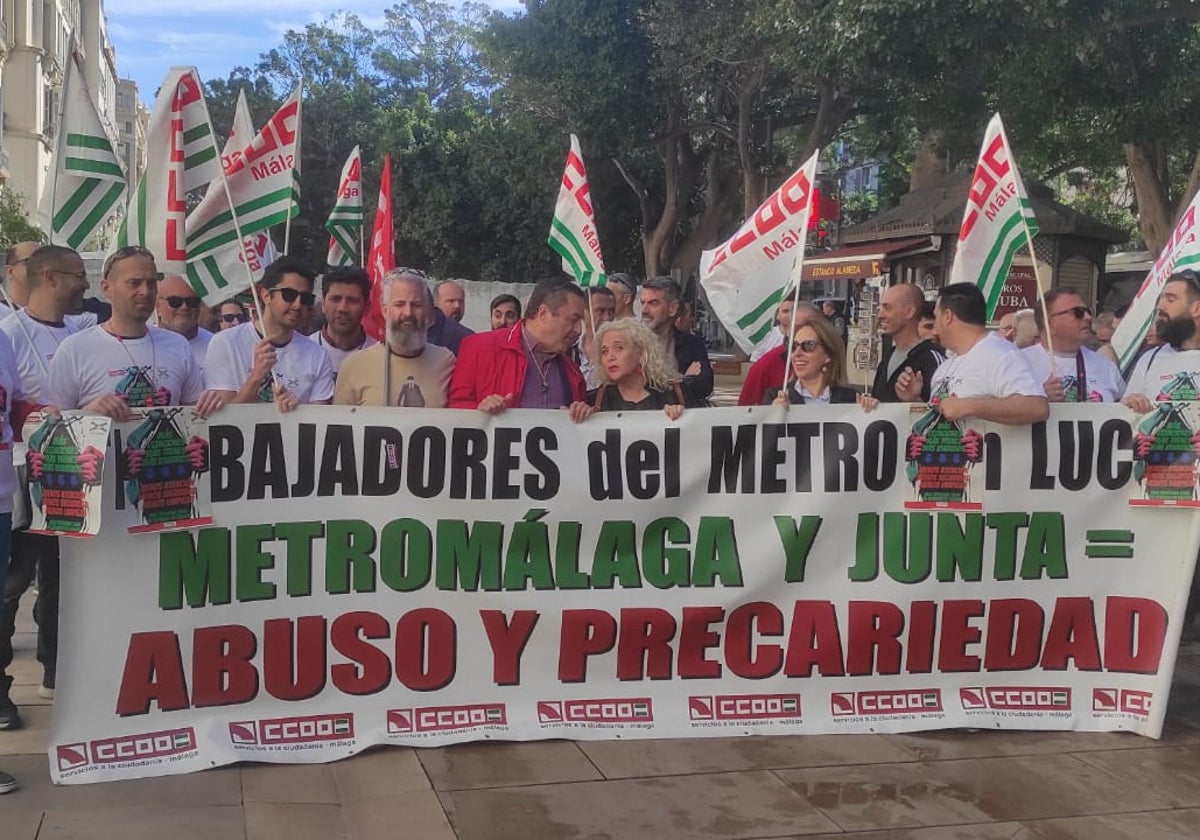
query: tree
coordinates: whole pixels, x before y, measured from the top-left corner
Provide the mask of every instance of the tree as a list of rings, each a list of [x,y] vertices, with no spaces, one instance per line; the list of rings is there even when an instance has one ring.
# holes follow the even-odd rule
[[[7,249],[20,242],[27,241],[45,242],[46,238],[41,229],[29,221],[23,209],[23,199],[21,195],[9,187],[0,187],[0,248]]]

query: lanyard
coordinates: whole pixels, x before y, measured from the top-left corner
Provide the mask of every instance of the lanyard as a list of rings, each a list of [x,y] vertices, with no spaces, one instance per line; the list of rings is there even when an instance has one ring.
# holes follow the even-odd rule
[[[1082,352],[1082,349],[1078,349],[1076,357],[1077,393],[1077,402],[1089,402],[1088,396],[1086,368]]]

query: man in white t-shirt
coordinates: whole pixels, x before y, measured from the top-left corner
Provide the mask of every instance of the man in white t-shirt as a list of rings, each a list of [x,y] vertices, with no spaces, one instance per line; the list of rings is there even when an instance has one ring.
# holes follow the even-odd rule
[[[123,422],[133,418],[130,407],[194,405],[198,413],[207,417],[226,402],[220,395],[204,391],[203,381],[186,340],[175,333],[147,324],[156,304],[159,275],[152,253],[140,246],[129,246],[112,253],[104,264],[101,289],[112,303],[112,317],[105,323],[83,330],[64,339],[50,363],[44,398],[47,404],[65,409],[79,408]]]
[[[314,289],[315,276],[305,265],[289,257],[281,257],[268,266],[255,288],[262,309],[263,335],[258,332],[258,324],[246,323],[215,335],[209,346],[206,376],[208,387],[235,403],[275,402],[281,411],[290,411],[302,404],[329,404],[334,394],[334,376],[332,363],[326,349],[296,331],[306,321],[315,301]]]
[[[1167,279],[1159,298],[1155,328],[1161,344],[1140,356],[1131,372],[1122,402],[1139,414],[1150,412],[1156,402],[1200,400],[1200,277],[1196,272],[1188,270],[1174,273]]]
[[[941,346],[951,354],[934,373],[931,385],[931,399],[937,401],[942,414],[947,420],[958,421],[969,417],[1012,425],[1032,424],[1047,419],[1049,412],[1048,400],[1016,347],[999,336],[989,332],[986,326],[986,303],[979,287],[969,283],[958,283],[944,287],[940,292],[935,309],[935,325]],[[896,383],[896,393],[904,401],[917,401],[924,379],[920,372],[905,370]]]
[[[330,357],[335,377],[346,357],[352,353],[376,345],[377,341],[366,333],[362,323],[370,296],[371,278],[363,269],[356,267],[341,267],[327,272],[322,279],[322,309],[325,321],[321,329],[309,336],[315,342],[326,349]]]
[[[1092,336],[1090,310],[1078,294],[1068,289],[1052,289],[1044,295],[1042,305],[1034,310],[1041,341],[1021,351],[1037,382],[1042,382],[1044,391],[1050,402],[1112,402],[1119,399],[1124,390],[1124,382],[1116,365],[1084,345]],[[1053,348],[1053,364],[1049,349]]]
[[[181,275],[168,275],[159,283],[157,304],[158,326],[183,336],[187,340],[202,377],[205,369],[207,349],[214,333],[199,325],[202,299]]]

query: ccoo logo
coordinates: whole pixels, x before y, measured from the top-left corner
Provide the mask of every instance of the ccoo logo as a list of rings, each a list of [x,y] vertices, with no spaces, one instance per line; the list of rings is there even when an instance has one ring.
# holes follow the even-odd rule
[[[832,716],[909,714],[918,713],[939,713],[943,711],[941,689],[927,689],[905,690],[904,689],[855,692],[836,692],[829,695]]]
[[[801,717],[801,694],[747,694],[738,695],[690,696],[688,704],[690,720],[745,720],[792,719]]]

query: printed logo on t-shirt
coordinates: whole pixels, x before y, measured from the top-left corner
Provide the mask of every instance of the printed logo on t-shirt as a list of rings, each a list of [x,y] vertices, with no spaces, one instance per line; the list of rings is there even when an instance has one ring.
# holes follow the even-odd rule
[[[1078,375],[1063,375],[1060,380],[1063,389],[1066,402],[1079,402]],[[1103,402],[1103,395],[1097,390],[1093,390],[1088,393],[1087,402]]]
[[[165,388],[156,388],[149,375],[150,366],[130,366],[114,372],[120,376],[115,389],[116,394],[122,397],[129,406],[136,407],[149,407],[170,405],[172,392]]]
[[[274,398],[273,389],[273,377],[269,374],[262,382],[258,391],[258,402],[263,403],[268,403],[272,402]]]
[[[1160,390],[1156,397],[1156,401],[1160,402],[1167,401],[1194,401],[1200,399],[1200,389],[1197,385],[1196,374],[1184,371],[1175,374]]]
[[[419,385],[412,376],[408,376],[400,391],[398,401],[398,406],[405,407],[425,407],[426,403],[423,394]]]

